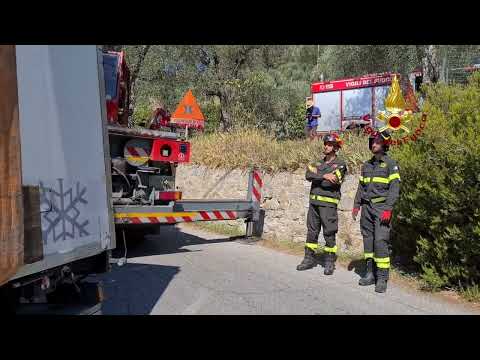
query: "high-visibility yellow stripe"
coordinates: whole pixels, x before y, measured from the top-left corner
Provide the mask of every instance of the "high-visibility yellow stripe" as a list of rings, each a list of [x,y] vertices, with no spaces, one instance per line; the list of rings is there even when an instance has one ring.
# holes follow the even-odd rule
[[[371,180],[371,178],[369,177],[360,177],[360,182],[365,183],[369,183]]]
[[[312,243],[305,243],[305,247],[306,247],[312,250],[317,250],[318,248],[318,244]]]
[[[377,268],[387,269],[390,268],[390,258],[388,257],[384,257],[386,258],[374,258]]]
[[[393,173],[395,174],[391,174],[389,177],[389,181],[391,181],[395,179],[399,179],[400,181],[400,177],[399,173]]]
[[[365,259],[372,258],[374,257],[374,253],[364,253],[364,257]]]
[[[339,202],[339,200],[334,198],[327,197],[315,195],[310,195],[310,198],[313,200],[321,201],[338,204]]]
[[[381,202],[386,201],[386,198],[384,197],[377,197],[379,198],[375,198],[371,199],[372,204],[373,203],[377,203]]]
[[[332,253],[336,253],[337,249],[337,246],[331,247],[329,247],[325,246],[324,249],[325,252]]]
[[[342,179],[342,175],[341,173],[338,169],[335,171],[335,174],[338,178],[340,182]]]
[[[115,213],[114,216],[116,218],[124,218],[145,217],[173,217],[194,216],[198,214],[197,212],[161,212],[151,213],[135,212],[137,213],[131,212],[133,213]]]
[[[371,180],[371,182],[382,183],[388,184],[389,183],[389,179],[388,178],[380,177],[373,177]]]
[[[378,183],[383,183],[387,184],[396,179],[400,180],[400,175],[397,173],[393,174],[391,174],[388,178],[382,177],[372,177],[374,178],[366,177],[360,177],[360,182],[363,183],[375,182]]]

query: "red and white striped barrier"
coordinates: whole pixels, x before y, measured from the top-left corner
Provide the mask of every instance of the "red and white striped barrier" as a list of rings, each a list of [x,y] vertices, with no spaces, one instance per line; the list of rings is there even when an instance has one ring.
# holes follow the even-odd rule
[[[261,202],[261,191],[263,186],[263,182],[259,171],[255,169],[254,171],[253,169],[253,181],[252,185],[253,201],[254,201],[260,204]]]
[[[145,224],[171,224],[183,222],[204,221],[227,220],[234,220],[238,218],[238,213],[234,211],[199,211],[197,212],[188,212],[166,213],[117,213],[114,215],[116,223]]]

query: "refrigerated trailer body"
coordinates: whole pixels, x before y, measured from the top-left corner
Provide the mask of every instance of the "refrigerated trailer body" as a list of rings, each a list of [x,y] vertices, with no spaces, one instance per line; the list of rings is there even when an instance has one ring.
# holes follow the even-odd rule
[[[93,273],[100,273],[108,270],[109,251],[116,246],[110,195],[110,165],[105,117],[105,105],[101,51],[95,46],[63,46],[3,46],[2,52],[11,51],[11,57],[15,66],[2,70],[11,72],[15,82],[6,91],[17,91],[18,104],[12,104],[18,111],[21,163],[21,173],[16,175],[21,177],[24,233],[15,255],[20,258],[12,277],[3,280],[2,295],[15,293],[15,301],[26,297],[47,296],[68,282],[78,288],[77,279]],[[0,257],[14,255],[0,252]],[[37,294],[39,289],[44,290],[41,294]],[[28,290],[29,295],[20,292]]]
[[[63,46],[16,46],[16,52],[22,163],[22,185],[38,188],[40,202],[41,236],[43,244],[43,259],[23,266],[13,278],[16,278],[104,252],[115,246],[110,201],[110,167],[106,129],[104,119],[104,99],[102,67],[98,66],[100,53],[96,46]]]
[[[105,86],[103,70],[103,53],[98,46],[63,46],[0,46],[0,68],[5,76],[0,76],[0,88],[6,92],[0,104],[1,139],[12,139],[7,147],[1,147],[0,169],[11,170],[0,188],[2,219],[0,230],[0,304],[0,312],[5,304],[23,308],[39,301],[48,304],[66,301],[78,293],[85,293],[85,299],[101,301],[101,288],[94,283],[80,281],[89,275],[109,271],[110,253],[116,246],[115,228],[142,229],[146,225],[157,230],[161,225],[193,221],[246,219],[248,236],[261,233],[260,203],[262,182],[259,171],[251,170],[247,199],[219,200],[181,200],[164,196],[175,192],[175,169],[179,162],[189,160],[189,145],[172,133],[108,125],[106,111]],[[146,172],[148,183],[136,183],[134,196],[125,196],[122,188],[118,193],[111,173],[122,156],[128,159],[128,141],[153,140],[152,152],[143,166],[130,166],[125,174],[135,176],[135,172]],[[152,194],[151,198],[138,195],[142,192]],[[80,312],[88,314],[93,313],[91,308]],[[171,173],[163,174],[161,169],[170,169]]]

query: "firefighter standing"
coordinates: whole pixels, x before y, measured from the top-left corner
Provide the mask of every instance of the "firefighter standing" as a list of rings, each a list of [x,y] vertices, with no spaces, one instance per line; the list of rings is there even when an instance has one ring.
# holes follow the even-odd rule
[[[336,133],[324,136],[324,158],[316,167],[309,166],[306,173],[306,180],[312,182],[310,193],[310,201],[307,219],[307,237],[305,247],[305,256],[301,263],[297,266],[297,270],[301,271],[315,267],[318,263],[317,253],[318,245],[318,237],[322,227],[326,245],[324,246],[325,257],[325,262],[324,275],[332,275],[335,269],[336,253],[337,249],[336,244],[336,234],[338,230],[338,221],[337,206],[340,200],[341,193],[340,192],[341,184],[347,171],[345,162],[337,157],[337,151],[341,148],[342,142]]]
[[[396,162],[387,155],[389,135],[386,131],[382,133],[376,132],[369,139],[369,147],[373,154],[372,158],[364,163],[362,167],[359,186],[356,195],[352,212],[352,217],[355,221],[361,206],[361,215],[360,224],[364,245],[364,257],[366,261],[366,273],[359,281],[359,285],[364,286],[376,284],[375,291],[381,293],[386,292],[390,265],[390,225],[393,207],[399,196],[400,182],[399,168]]]

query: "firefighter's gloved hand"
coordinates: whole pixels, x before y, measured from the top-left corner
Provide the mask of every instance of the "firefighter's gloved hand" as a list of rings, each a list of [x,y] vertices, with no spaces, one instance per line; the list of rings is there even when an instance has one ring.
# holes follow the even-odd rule
[[[390,210],[386,210],[382,212],[381,217],[381,223],[383,224],[387,224],[389,223],[391,219],[392,211]]]
[[[357,217],[357,216],[360,210],[360,208],[353,208],[352,211],[352,217],[355,222]]]

